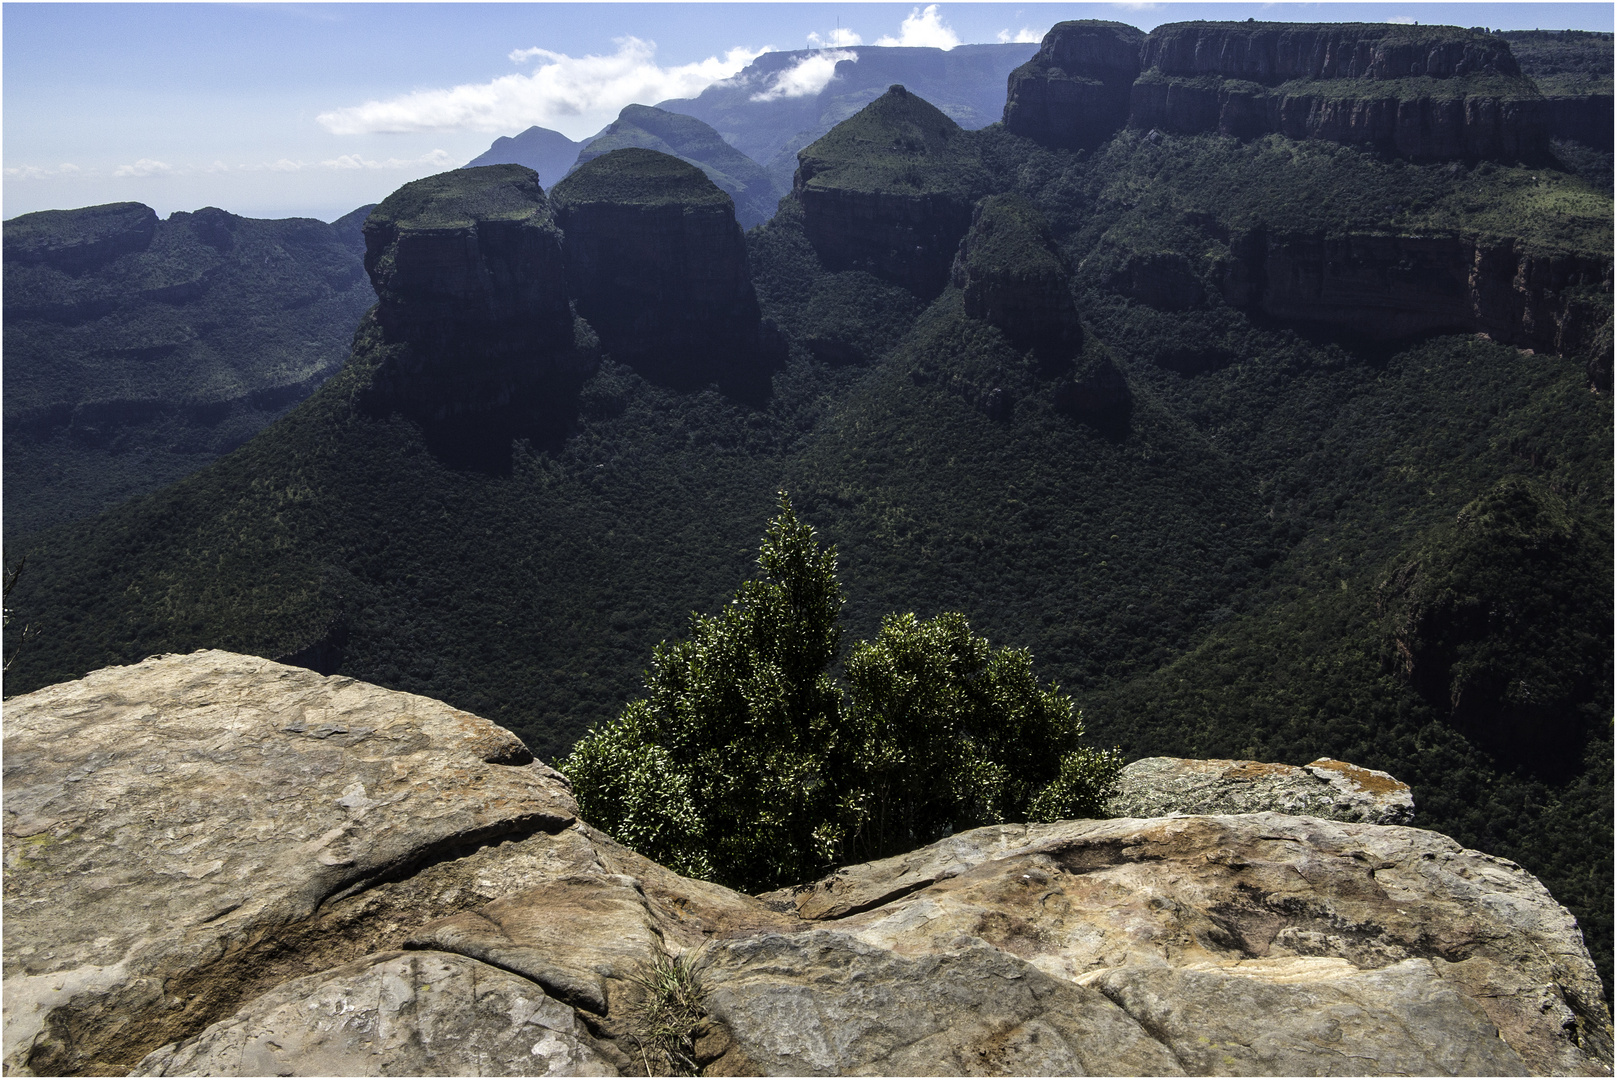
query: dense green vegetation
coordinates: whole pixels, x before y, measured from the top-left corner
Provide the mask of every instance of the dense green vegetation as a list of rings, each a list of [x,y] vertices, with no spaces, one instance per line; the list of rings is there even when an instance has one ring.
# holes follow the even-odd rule
[[[975,144],[951,118],[925,100],[897,85],[800,152],[800,173],[810,189],[826,187],[855,192],[893,192],[901,194],[940,194],[971,200],[993,187],[975,152]]]
[[[375,300],[361,263],[363,208],[332,225],[303,219],[272,221],[242,218],[210,208],[161,220],[140,203],[99,207],[24,215],[5,222],[5,537],[8,544],[49,525],[81,519],[180,478],[239,445],[311,392],[345,360],[356,321]]]
[[[1499,36],[1507,41],[1524,74],[1530,76],[1545,95],[1611,94],[1613,86],[1613,34],[1571,30],[1563,31],[1532,30],[1499,32]]]
[[[690,611],[719,611],[746,569],[756,531],[780,488],[840,555],[847,632],[908,656],[906,641],[955,633],[938,615],[962,612],[975,635],[1037,656],[1036,679],[1059,681],[1081,705],[1091,739],[1126,753],[1251,757],[1297,763],[1328,755],[1387,770],[1414,785],[1419,824],[1527,865],[1581,920],[1603,974],[1611,969],[1611,675],[1574,659],[1611,653],[1612,399],[1589,391],[1582,358],[1535,355],[1467,334],[1374,343],[1319,328],[1276,325],[1225,305],[1212,275],[1243,230],[1334,232],[1443,228],[1609,257],[1611,198],[1556,170],[1402,164],[1325,143],[1123,134],[1092,154],[1048,151],[993,129],[952,135],[999,191],[1029,199],[1068,265],[1087,332],[1070,369],[1115,368],[1126,382],[1125,406],[1087,419],[1058,407],[1064,377],[967,312],[956,288],[927,305],[866,273],[825,274],[792,206],[747,238],[760,301],[792,348],[764,404],[655,386],[610,361],[583,386],[575,424],[551,451],[516,445],[508,477],[457,472],[435,458],[412,423],[354,408],[380,357],[373,326],[362,326],[349,367],[303,406],[210,470],[80,528],[39,535],[11,606],[41,633],[9,671],[11,693],[159,651],[218,646],[282,656],[323,644],[344,673],[447,700],[514,728],[552,760],[642,694],[640,671],[656,644],[685,634]],[[1486,726],[1545,722],[1531,710],[1476,722],[1397,662],[1413,630],[1451,691],[1458,675],[1553,687],[1552,721],[1574,715],[1551,762],[1505,752]],[[1204,286],[1175,307],[1154,307],[1125,294],[1114,271],[1134,254],[1158,256]],[[1469,622],[1470,598],[1504,597],[1520,617]],[[1549,569],[1521,574],[1529,549]],[[882,638],[884,616],[914,611]]]
[[[918,622],[913,613],[886,617],[875,640],[854,645],[841,683],[831,669],[840,656],[842,591],[836,576],[836,550],[820,548],[782,493],[779,515],[769,523],[758,561],[764,576],[745,583],[719,615],[693,615],[688,638],[656,647],[647,680],[649,696],[633,701],[615,721],[586,735],[559,766],[571,781],[583,815],[629,846],[683,872],[754,892],[810,879],[837,865],[904,852],[959,830],[994,823],[1099,815],[1123,764],[1119,755],[1080,746],[1083,730],[1069,697],[1037,683],[1027,651],[990,648],[957,612]]]
[[[404,230],[422,231],[467,229],[482,221],[524,221],[542,214],[545,208],[532,195],[533,179],[526,167],[503,164],[481,167],[477,171],[455,170],[430,176],[403,186],[375,207],[366,220],[372,229],[391,226]]]
[[[556,185],[551,194],[558,204],[603,202],[653,206],[677,203],[686,205],[719,204],[730,201],[730,196],[711,182],[696,166],[664,153],[640,147],[624,147],[584,163]]]

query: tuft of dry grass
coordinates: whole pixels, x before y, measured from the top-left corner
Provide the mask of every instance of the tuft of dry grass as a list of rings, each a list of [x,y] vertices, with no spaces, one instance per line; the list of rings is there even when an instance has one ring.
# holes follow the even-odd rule
[[[631,1017],[631,1034],[639,1044],[642,1062],[648,1076],[692,1076],[699,1070],[694,1058],[695,1030],[705,1014],[703,989],[700,976],[705,950],[700,947],[675,955],[664,954],[631,978],[644,991]]]

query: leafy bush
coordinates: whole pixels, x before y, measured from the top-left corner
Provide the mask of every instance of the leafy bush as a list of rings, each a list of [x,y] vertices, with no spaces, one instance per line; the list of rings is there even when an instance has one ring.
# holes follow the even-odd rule
[[[912,614],[889,616],[875,641],[857,644],[846,666],[846,691],[828,673],[840,641],[841,596],[834,549],[819,547],[784,495],[765,535],[759,562],[764,578],[744,583],[728,606],[716,616],[693,615],[690,638],[655,648],[646,697],[631,703],[615,721],[586,735],[560,767],[573,784],[584,816],[636,849],[683,872],[754,890],[803,880],[847,857],[881,857],[965,828],[1036,814],[1098,813],[1122,765],[1119,753],[1081,749],[1082,726],[1068,697],[1036,680],[1026,650],[993,649],[955,612],[922,622]]]

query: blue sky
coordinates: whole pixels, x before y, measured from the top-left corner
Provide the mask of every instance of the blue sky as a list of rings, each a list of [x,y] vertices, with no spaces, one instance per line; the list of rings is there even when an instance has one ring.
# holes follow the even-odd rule
[[[232,4],[6,3],[0,11],[3,57],[3,176],[0,216],[126,200],[146,202],[161,214],[213,205],[250,216],[332,218],[383,196],[409,180],[463,164],[495,139],[538,123],[579,139],[600,129],[626,104],[693,95],[709,82],[731,75],[760,52],[846,44],[950,44],[1039,39],[1054,22],[1078,18],[1111,18],[1149,29],[1161,23],[1197,18],[1320,21],[1414,21],[1488,27],[1613,30],[1611,3],[1216,3],[1008,3],[856,3]]]

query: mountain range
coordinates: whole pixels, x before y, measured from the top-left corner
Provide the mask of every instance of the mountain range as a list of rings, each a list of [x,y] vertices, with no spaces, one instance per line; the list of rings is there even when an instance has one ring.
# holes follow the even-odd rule
[[[365,216],[363,266],[374,294],[341,371],[243,446],[178,483],[7,547],[29,561],[9,599],[8,694],[154,654],[223,647],[432,696],[498,721],[550,759],[633,697],[654,644],[685,634],[691,612],[717,612],[744,578],[779,489],[838,551],[850,633],[870,636],[888,611],[960,611],[991,640],[1024,648],[1079,701],[1091,737],[1126,754],[1364,763],[1410,782],[1421,825],[1531,869],[1576,914],[1611,993],[1612,151],[1577,123],[1611,94],[1596,73],[1610,36],[1524,40],[1523,53],[1566,74],[1547,94],[1508,36],[1446,27],[1189,23],[1157,28],[1063,23],[1000,81],[1001,123],[972,127],[914,84],[867,86],[881,52],[839,61],[826,100],[779,99],[804,117],[790,186],[766,223],[743,232],[740,201],[712,178],[727,150],[743,151],[768,174],[782,148],[733,119],[792,59],[696,98],[717,142],[666,103],[627,111],[611,141],[549,188],[520,164],[463,169],[406,185]],[[65,259],[130,259],[118,229]],[[1008,52],[939,53],[947,65],[993,68]]]

